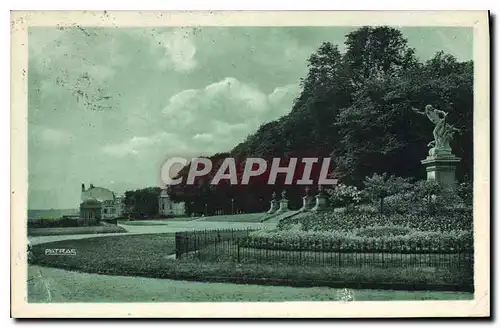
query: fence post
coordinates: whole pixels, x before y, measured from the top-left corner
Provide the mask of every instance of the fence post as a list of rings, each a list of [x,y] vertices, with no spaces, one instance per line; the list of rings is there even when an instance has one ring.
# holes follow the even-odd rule
[[[338,259],[338,263],[339,269],[342,265],[341,256],[342,255],[341,252],[341,242],[339,239],[337,242],[338,246],[337,244]]]
[[[299,265],[303,265],[302,260],[302,240],[300,234],[299,236]]]
[[[176,232],[175,235],[175,249],[176,259],[180,259],[181,255],[182,255],[181,246],[181,241],[182,235],[181,237],[181,232]]]
[[[238,241],[237,244],[237,262],[240,263],[240,245]]]

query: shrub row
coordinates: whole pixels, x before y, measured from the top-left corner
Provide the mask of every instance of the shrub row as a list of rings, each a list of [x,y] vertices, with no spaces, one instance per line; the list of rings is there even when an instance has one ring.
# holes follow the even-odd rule
[[[362,211],[356,212],[338,212],[310,213],[304,216],[290,218],[281,220],[278,225],[278,229],[283,230],[288,229],[297,224],[302,224],[302,230],[309,231],[350,231],[354,229],[368,227],[376,225],[382,226],[389,225],[405,227],[425,231],[441,231],[464,230],[472,230],[473,222],[472,209],[459,209],[451,211],[445,212],[433,216],[409,214],[400,214],[384,215],[382,214]]]
[[[252,233],[246,237],[242,237],[237,240],[240,247],[295,251],[302,250],[329,252],[382,252],[405,253],[451,253],[467,251],[471,251],[473,246],[473,237],[472,232],[468,231],[440,232],[428,232],[414,231],[406,235],[391,235],[376,237],[368,237],[356,235],[355,233],[335,232],[299,232],[279,231],[273,232],[260,231]]]
[[[60,219],[42,219],[28,220],[28,228],[54,228],[71,227],[94,226],[98,225],[98,222],[95,218],[91,219],[87,219],[79,218],[77,219],[64,217]]]

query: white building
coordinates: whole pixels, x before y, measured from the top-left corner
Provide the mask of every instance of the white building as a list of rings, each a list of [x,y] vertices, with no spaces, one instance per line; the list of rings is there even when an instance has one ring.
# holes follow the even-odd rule
[[[158,204],[159,202],[159,214],[163,216],[184,216],[185,214],[185,203],[183,202],[176,202],[172,201],[168,195],[168,191],[167,189],[163,189],[160,194]]]
[[[108,189],[100,187],[96,187],[90,183],[90,188],[86,189],[83,183],[81,189],[81,194],[80,217],[84,218],[113,219],[122,215],[124,209],[123,202],[123,197],[117,197],[114,192],[113,192]]]

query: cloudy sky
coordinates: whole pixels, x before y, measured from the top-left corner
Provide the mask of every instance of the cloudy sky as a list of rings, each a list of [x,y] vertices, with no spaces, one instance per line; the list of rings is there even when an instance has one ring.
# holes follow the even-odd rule
[[[171,156],[192,156],[230,150],[261,124],[277,118],[289,112],[293,101],[299,91],[298,82],[307,72],[306,59],[325,40],[343,46],[344,35],[354,29],[341,27],[247,28],[238,27],[226,28],[116,28],[82,29],[32,28],[29,32],[29,209],[78,208],[81,183],[103,186],[121,193],[127,189],[158,185],[161,164]],[[461,60],[472,59],[472,30],[458,28],[401,28],[403,33],[423,61],[441,49]]]

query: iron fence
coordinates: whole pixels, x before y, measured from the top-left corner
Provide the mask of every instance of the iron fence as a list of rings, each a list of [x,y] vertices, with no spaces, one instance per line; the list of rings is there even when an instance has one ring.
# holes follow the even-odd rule
[[[293,265],[374,268],[420,268],[428,270],[446,269],[459,270],[467,275],[472,275],[473,269],[473,245],[468,243],[437,245],[435,241],[405,243],[401,242],[381,242],[374,239],[365,241],[357,245],[348,245],[344,242],[332,240],[326,243],[307,243],[300,241],[288,244],[283,243],[271,244],[267,238],[253,239],[251,243],[247,243],[250,233],[254,230],[212,230],[180,232],[176,233],[176,259],[189,258],[204,261],[219,261],[273,265]]]

